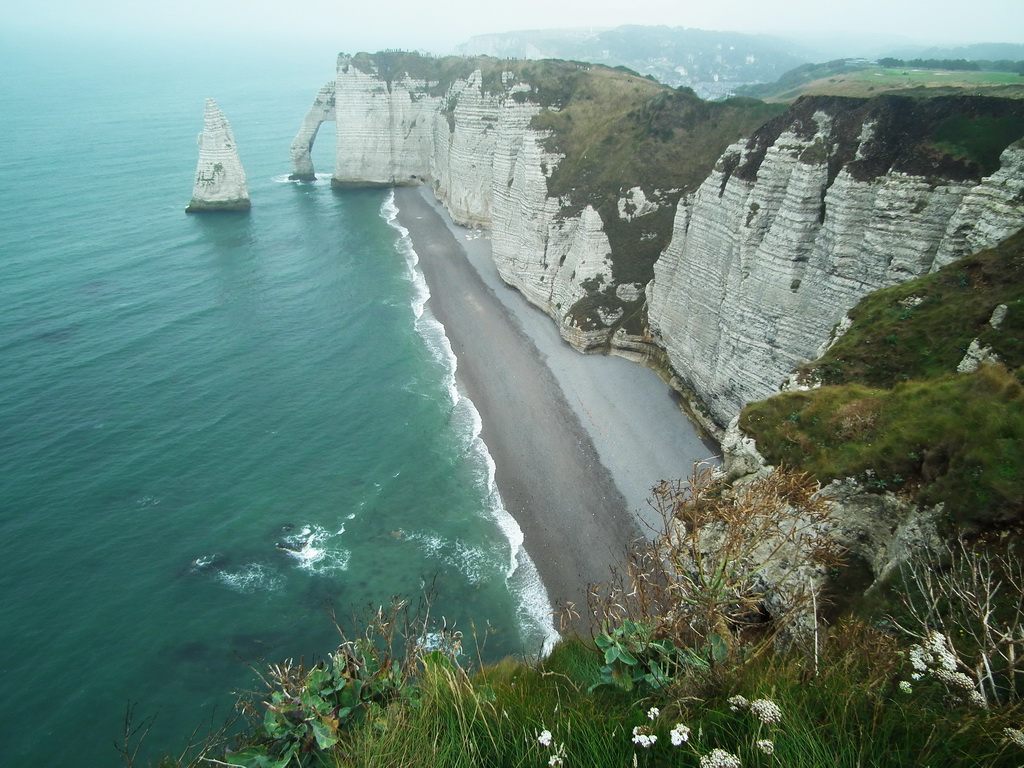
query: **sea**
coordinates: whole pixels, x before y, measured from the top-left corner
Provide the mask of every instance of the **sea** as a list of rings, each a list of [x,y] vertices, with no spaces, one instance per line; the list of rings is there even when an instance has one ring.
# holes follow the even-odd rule
[[[314,57],[298,43],[275,50],[225,50],[209,36],[183,50],[164,44],[7,40],[0,51],[0,442],[0,763],[11,766],[115,766],[128,730],[137,767],[175,753],[231,716],[239,693],[264,691],[259,674],[271,662],[323,659],[365,616],[398,597],[414,612],[427,602],[435,621],[462,632],[474,658],[538,653],[552,637],[550,606],[514,521],[502,508],[476,410],[456,383],[457,360],[425,302],[429,294],[387,189],[334,191],[329,182],[334,150],[333,124],[324,125],[314,151],[316,183],[289,182],[289,145],[319,87],[333,77],[334,55]],[[233,127],[254,205],[248,214],[187,215],[206,96],[215,98]]]

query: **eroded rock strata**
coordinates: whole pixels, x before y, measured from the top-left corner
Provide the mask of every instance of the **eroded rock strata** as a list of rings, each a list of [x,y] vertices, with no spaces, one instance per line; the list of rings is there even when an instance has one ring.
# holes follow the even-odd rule
[[[580,350],[599,349],[648,362],[690,395],[711,428],[725,426],[746,403],[775,394],[795,365],[815,357],[845,313],[869,292],[928,272],[959,257],[989,246],[1024,226],[1024,144],[1016,142],[994,157],[974,157],[954,140],[978,121],[1012,125],[1024,118],[1024,103],[975,97],[843,99],[807,98],[728,148],[694,185],[632,178],[627,168],[617,188],[600,163],[573,178],[581,180],[559,193],[556,173],[566,170],[554,118],[566,124],[568,94],[556,92],[550,80],[516,71],[513,63],[468,59],[415,60],[362,54],[339,57],[334,89],[322,88],[293,146],[294,174],[309,178],[308,149],[321,121],[337,120],[335,185],[429,184],[459,224],[492,229],[493,255],[501,276],[557,322],[562,336]],[[652,96],[629,118],[664,135],[666,153],[672,141],[701,142],[720,128],[715,117],[688,106],[684,119],[657,106],[689,97],[639,80]],[[582,66],[563,81],[579,85],[594,74]],[[587,150],[571,159],[575,166],[587,163]],[[587,172],[603,180],[587,188]]]
[[[186,209],[188,213],[207,211],[248,211],[251,206],[245,173],[241,163],[231,127],[213,98],[205,101],[203,130],[198,137],[199,156],[192,198]]]
[[[674,370],[705,405],[714,421],[725,425],[746,403],[774,395],[797,364],[814,359],[846,312],[868,293],[927,273],[962,256],[993,245],[1024,226],[1024,144],[1010,145],[997,160],[997,170],[985,177],[976,163],[943,154],[930,139],[937,127],[951,120],[1020,115],[1021,105],[980,98],[911,99],[890,97],[868,101],[853,99],[807,99],[797,103],[785,116],[729,149],[699,190],[678,207],[672,243],[655,265],[655,277],[648,289],[650,325],[655,341],[665,349]]]

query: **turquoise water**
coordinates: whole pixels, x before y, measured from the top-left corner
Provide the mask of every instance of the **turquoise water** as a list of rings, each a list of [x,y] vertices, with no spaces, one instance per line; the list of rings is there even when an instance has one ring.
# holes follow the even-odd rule
[[[0,169],[5,182],[0,217],[0,539],[0,650],[5,692],[0,705],[4,765],[113,765],[126,707],[134,702],[137,718],[158,715],[144,750],[148,756],[174,750],[202,720],[229,714],[237,691],[258,685],[248,663],[324,655],[338,640],[326,608],[332,604],[341,620],[400,593],[415,598],[434,584],[434,614],[486,636],[487,657],[539,649],[546,607],[517,546],[517,533],[496,497],[475,411],[454,385],[453,362],[443,334],[422,308],[426,294],[407,243],[391,224],[388,191],[332,192],[328,183],[288,183],[288,145],[318,87],[331,76],[332,62],[228,58],[221,68],[201,57],[145,50],[46,49],[8,45],[0,55]],[[235,129],[254,207],[249,215],[186,216],[205,96],[215,97]],[[330,135],[318,147],[318,169],[330,170]]]

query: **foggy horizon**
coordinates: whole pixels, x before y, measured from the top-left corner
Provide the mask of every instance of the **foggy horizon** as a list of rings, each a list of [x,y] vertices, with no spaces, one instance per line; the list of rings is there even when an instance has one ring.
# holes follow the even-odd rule
[[[638,7],[571,0],[556,7],[534,0],[526,0],[514,5],[492,6],[458,0],[432,5],[404,0],[393,0],[385,6],[370,5],[343,7],[327,0],[286,3],[276,0],[221,0],[215,5],[197,0],[181,0],[174,4],[149,5],[125,0],[104,0],[83,4],[75,0],[41,0],[30,5],[3,1],[6,33],[16,39],[25,36],[121,44],[154,42],[228,45],[277,41],[286,49],[301,49],[309,53],[374,51],[386,49],[420,50],[443,56],[475,36],[533,30],[574,29],[607,29],[625,25],[664,26],[771,36],[841,49],[840,55],[871,55],[885,49],[951,47],[980,43],[1024,43],[1024,4],[1016,0],[982,0],[967,7],[944,0],[926,6],[888,0],[866,0],[856,6],[826,7],[808,0],[787,0],[771,4],[742,0],[729,4],[685,5],[665,0],[655,0]]]

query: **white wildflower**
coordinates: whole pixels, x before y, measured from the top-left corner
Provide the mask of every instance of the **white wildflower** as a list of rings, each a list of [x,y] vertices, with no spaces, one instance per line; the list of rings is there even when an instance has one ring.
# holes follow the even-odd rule
[[[550,768],[560,768],[563,764],[563,758],[558,754],[553,754],[549,759],[548,764]]]
[[[633,727],[633,735],[632,742],[646,749],[647,749],[654,745],[657,741],[657,736],[650,733],[646,727],[641,726]]]
[[[770,756],[774,754],[774,744],[771,740],[764,739],[756,741],[756,747],[765,754]]]
[[[900,691],[906,694],[910,694],[913,692],[910,682],[906,681],[899,681],[898,687]]]
[[[740,695],[736,695],[729,698],[727,702],[730,706],[731,711],[735,712],[747,709],[750,705],[749,701],[744,697]]]
[[[1017,729],[1008,727],[1003,729],[1003,732],[1010,741],[1020,747],[1024,748],[1024,731]]]
[[[971,691],[975,689],[975,684],[973,680],[965,674],[961,672],[952,672],[944,668],[933,671],[934,677],[948,687],[953,688],[959,688],[965,691]]]
[[[782,717],[782,713],[779,707],[773,701],[766,699],[758,699],[750,703],[750,709],[758,718],[763,723],[774,723],[780,721]]]
[[[916,672],[923,673],[928,671],[928,666],[926,654],[923,648],[919,645],[913,645],[910,650],[909,655],[910,662]]]
[[[966,697],[968,703],[980,709],[987,709],[987,703],[983,695],[976,690],[971,690]]]
[[[950,649],[950,645],[948,639],[940,632],[934,630],[928,638],[927,645],[933,656],[932,662],[945,670],[951,672],[955,671],[957,665],[955,656]]]
[[[538,735],[537,740],[542,746],[546,747],[550,747],[552,740],[552,734],[549,730],[545,729]]]
[[[651,707],[647,712],[647,717],[652,721],[657,719],[660,715],[660,709],[656,707]]]
[[[918,672],[915,672],[911,674],[911,676],[912,680],[917,681],[921,680],[923,678],[923,674]]]
[[[689,740],[691,729],[683,724],[676,724],[670,732],[670,738],[673,746],[680,746]]]
[[[717,748],[707,755],[700,757],[700,768],[741,768],[741,763],[738,757],[724,750]]]

